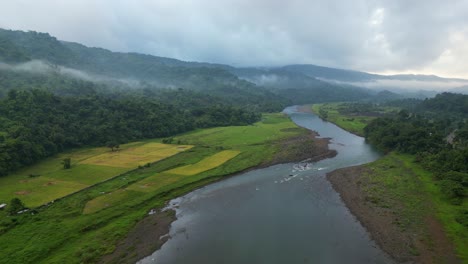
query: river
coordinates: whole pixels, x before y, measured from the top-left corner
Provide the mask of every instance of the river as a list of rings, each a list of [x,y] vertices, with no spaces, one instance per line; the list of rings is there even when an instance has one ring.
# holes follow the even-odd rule
[[[171,237],[161,248],[150,256],[137,262],[142,264],[155,263],[161,264],[170,263],[313,263],[393,263],[387,255],[381,251],[369,237],[368,233],[349,211],[326,178],[325,174],[336,169],[375,161],[380,156],[362,138],[347,132],[331,123],[325,122],[313,114],[299,112],[296,107],[289,107],[284,110],[297,125],[319,132],[320,136],[332,138],[329,147],[338,151],[336,157],[313,163],[302,162],[277,165],[262,169],[254,170],[201,188],[170,202],[171,207],[176,208],[177,220],[172,224],[170,232]]]

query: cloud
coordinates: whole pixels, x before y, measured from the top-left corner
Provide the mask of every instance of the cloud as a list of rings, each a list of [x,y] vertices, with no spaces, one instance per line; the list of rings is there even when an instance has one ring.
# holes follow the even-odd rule
[[[288,1],[272,0],[195,0],[142,0],[138,1],[90,0],[71,1],[50,0],[36,1],[18,0],[3,2],[0,11],[0,27],[48,32],[60,39],[79,42],[92,46],[98,46],[117,51],[132,51],[193,61],[204,61],[244,66],[279,65],[295,63],[308,63],[326,66],[378,72],[391,71],[408,71],[468,77],[466,58],[468,43],[468,1],[454,0],[449,3],[437,0],[415,1],[396,0],[392,1],[376,0],[323,0],[317,1],[295,0]]]

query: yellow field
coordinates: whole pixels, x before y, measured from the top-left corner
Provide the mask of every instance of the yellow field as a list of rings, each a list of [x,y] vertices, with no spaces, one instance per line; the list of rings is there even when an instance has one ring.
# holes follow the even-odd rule
[[[219,166],[238,155],[240,151],[229,150],[225,150],[204,159],[194,164],[184,166],[180,167],[167,171],[167,173],[182,175],[193,175],[215,168]]]
[[[127,144],[122,144],[121,150],[112,152],[107,147],[92,148],[88,148],[66,152],[44,160],[32,166],[25,168],[5,177],[0,177],[0,203],[6,203],[15,197],[19,198],[28,206],[32,207],[41,205],[56,199],[80,190],[89,186],[106,180],[144,164],[155,162],[191,148],[193,146],[181,145],[172,145],[157,143],[134,142]],[[71,169],[64,170],[61,161],[65,158],[71,158],[72,164]],[[37,175],[37,177],[28,177],[31,175]]]
[[[101,165],[125,168],[133,168],[151,162],[155,162],[191,148],[193,146],[183,145],[172,145],[157,143],[148,143],[143,145],[128,148],[112,152],[103,153],[81,161],[80,163],[85,164]]]

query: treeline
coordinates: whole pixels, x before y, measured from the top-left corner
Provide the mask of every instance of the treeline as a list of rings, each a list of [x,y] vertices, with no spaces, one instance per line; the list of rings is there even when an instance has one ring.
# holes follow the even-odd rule
[[[31,90],[10,90],[5,98],[0,101],[0,175],[5,175],[12,171],[69,148],[87,145],[101,146],[111,141],[121,143],[146,138],[165,137],[198,128],[233,125],[244,125],[253,123],[260,119],[259,113],[228,105],[222,105],[222,100],[193,92],[181,90],[172,91],[175,100],[171,102],[164,102],[142,94],[133,96],[129,94],[112,97],[104,95],[94,94],[83,96],[58,96],[46,91],[38,89]]]
[[[432,99],[425,100],[414,106],[411,111],[403,110],[394,118],[379,118],[372,121],[365,129],[365,136],[368,141],[383,151],[395,151],[416,155],[416,160],[433,173],[438,181],[444,194],[455,204],[462,204],[468,193],[468,128],[467,117],[468,95],[443,93]],[[468,226],[468,219],[464,219],[464,224]]]

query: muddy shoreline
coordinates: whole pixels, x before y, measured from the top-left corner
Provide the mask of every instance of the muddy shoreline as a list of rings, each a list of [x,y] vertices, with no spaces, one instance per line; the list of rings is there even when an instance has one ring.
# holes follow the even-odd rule
[[[169,232],[172,222],[176,220],[175,213],[172,209],[164,212],[159,211],[154,214],[146,216],[133,227],[123,240],[120,241],[113,253],[102,257],[99,263],[134,263],[150,255],[161,247],[169,238]],[[236,173],[232,175],[224,176],[220,180],[248,171],[284,163],[299,162],[305,160],[313,161],[313,162],[336,156],[336,151],[328,148],[330,138],[319,138],[319,134],[313,131],[308,130],[306,133],[280,141],[276,143],[278,150],[272,159],[258,165]]]
[[[460,263],[454,252],[453,246],[447,237],[441,224],[434,215],[429,214],[422,222],[411,226],[403,230],[399,224],[403,216],[399,210],[394,210],[377,205],[371,201],[367,195],[366,189],[372,184],[367,177],[363,177],[364,174],[370,174],[373,172],[364,165],[339,169],[327,174],[327,178],[331,183],[334,189],[340,194],[341,198],[350,211],[367,230],[372,238],[379,246],[384,251],[388,254],[398,263]]]

